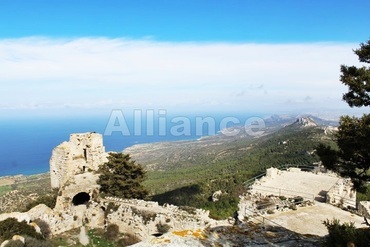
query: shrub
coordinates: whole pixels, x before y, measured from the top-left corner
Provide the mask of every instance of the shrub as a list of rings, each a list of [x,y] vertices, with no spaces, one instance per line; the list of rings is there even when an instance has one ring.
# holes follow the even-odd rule
[[[49,237],[51,233],[50,226],[44,221],[40,219],[35,219],[33,222],[37,224],[39,227],[41,231],[41,234],[45,237],[43,238],[47,238]]]
[[[108,240],[112,240],[110,241],[117,239],[117,238],[119,234],[119,229],[118,225],[114,224],[109,224],[107,227],[105,232],[104,233],[104,237]]]
[[[370,228],[356,229],[353,222],[340,224],[340,221],[337,219],[333,219],[332,221],[326,220],[322,223],[327,227],[329,233],[326,239],[326,246],[347,246],[347,244],[352,243],[357,247],[363,247],[361,246],[367,247],[370,242]]]
[[[132,234],[127,233],[126,235],[125,233],[125,237],[120,239],[117,243],[117,245],[121,247],[121,246],[123,247],[128,246],[141,242],[141,240],[136,236]]]
[[[49,194],[44,195],[39,197],[35,200],[27,204],[24,211],[28,211],[34,207],[40,204],[44,204],[50,208],[53,209],[55,206],[58,194],[58,192],[57,190],[53,190],[53,192]]]
[[[109,202],[105,211],[104,210],[105,219],[110,213],[115,212],[118,210],[119,206],[112,202]]]
[[[167,233],[170,229],[171,227],[167,224],[162,224],[161,222],[157,224],[156,225],[157,231],[162,234]]]
[[[26,236],[25,239],[25,247],[51,247],[54,245],[48,240],[40,240]]]
[[[92,246],[97,247],[114,247],[114,245],[111,241],[104,239],[104,237],[98,230],[92,229],[88,231],[88,235],[91,242]]]
[[[143,221],[143,222],[145,225],[149,222],[153,220],[157,217],[157,214],[154,212],[147,211],[143,210],[140,210],[134,207],[130,208],[132,209],[133,214],[135,214],[142,217]]]
[[[179,209],[185,211],[190,214],[195,215],[196,213],[196,209],[195,207],[187,206],[179,206]]]
[[[10,239],[15,235],[25,235],[38,239],[43,239],[43,237],[41,234],[37,233],[35,229],[24,221],[20,222],[16,221],[18,220],[14,218],[9,218],[5,220],[0,222],[0,239],[5,240]]]
[[[18,240],[10,240],[8,244],[4,245],[7,247],[24,247],[25,245],[22,241]]]
[[[288,199],[284,196],[279,196],[279,199],[283,201],[287,200]]]

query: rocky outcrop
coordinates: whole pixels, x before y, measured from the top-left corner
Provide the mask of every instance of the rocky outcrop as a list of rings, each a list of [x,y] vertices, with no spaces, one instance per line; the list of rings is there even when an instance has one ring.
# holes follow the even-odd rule
[[[307,127],[316,127],[318,126],[316,122],[310,117],[302,117],[298,118],[292,125],[294,126]]]
[[[290,247],[303,246],[310,247],[319,246],[320,238],[311,235],[307,236],[295,233],[284,228],[271,226],[259,223],[248,222],[232,226],[219,226],[203,229],[177,231],[173,231],[158,237],[152,237],[148,238],[142,242],[132,245],[135,247],[149,247],[153,246],[160,247],[170,247],[168,246],[184,247],[193,246],[197,247],[226,246],[282,246]]]
[[[362,201],[358,203],[358,210],[359,214],[366,218],[370,219],[370,201]]]

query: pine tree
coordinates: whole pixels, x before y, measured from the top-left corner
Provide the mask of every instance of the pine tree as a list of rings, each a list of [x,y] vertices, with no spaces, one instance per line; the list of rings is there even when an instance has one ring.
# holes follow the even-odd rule
[[[345,85],[349,87],[349,92],[343,95],[343,99],[352,107],[354,106],[358,107],[370,105],[370,68],[364,66],[360,68],[353,66],[349,66],[341,65],[341,82]],[[353,52],[359,57],[359,61],[365,63],[370,63],[370,40],[365,43],[361,43],[359,48]]]
[[[132,160],[130,156],[126,154],[118,153],[109,153],[108,162],[107,162],[100,166],[99,173],[101,174],[97,183],[101,186],[99,191],[105,195],[119,197],[129,199],[135,198],[138,199],[142,199],[146,197],[149,192],[143,187],[142,183],[146,177],[146,172],[141,165]]]
[[[317,149],[317,153],[326,168],[337,171],[341,176],[350,177],[356,189],[363,189],[365,184],[370,181],[370,114],[364,114],[361,118],[345,116],[340,117],[339,128],[336,138],[338,149],[334,149],[330,147],[321,144]],[[343,100],[347,102],[350,107],[370,106],[370,68],[365,66],[358,68],[354,66],[349,66],[341,65],[341,82],[347,86],[349,90],[343,96]],[[370,40],[365,43],[361,43],[359,48],[353,52],[359,57],[359,61],[365,63],[370,63]]]

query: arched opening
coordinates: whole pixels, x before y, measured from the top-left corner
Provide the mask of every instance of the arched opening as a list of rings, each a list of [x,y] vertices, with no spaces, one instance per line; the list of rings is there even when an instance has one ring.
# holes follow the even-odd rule
[[[74,206],[86,204],[90,199],[90,195],[88,193],[84,192],[81,192],[77,194],[73,197],[72,202]]]

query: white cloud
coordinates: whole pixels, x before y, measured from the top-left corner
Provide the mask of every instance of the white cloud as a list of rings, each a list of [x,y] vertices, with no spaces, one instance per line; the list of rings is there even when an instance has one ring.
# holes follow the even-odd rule
[[[0,107],[7,108],[83,108],[158,107],[172,109],[199,109],[234,110],[285,109],[290,110],[300,106],[307,108],[311,107],[315,109],[319,107],[329,108],[342,107],[341,96],[346,89],[339,81],[339,64],[357,64],[356,57],[351,50],[359,44],[316,43],[312,44],[271,44],[227,43],[171,43],[141,40],[95,38],[63,39],[37,38],[0,40],[0,81],[2,85]]]

